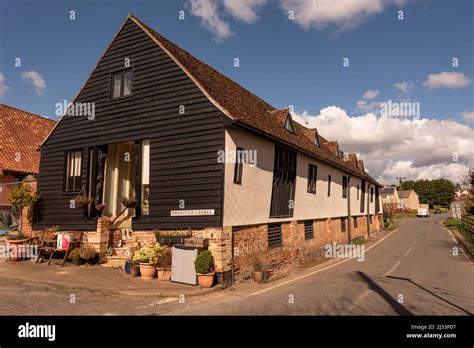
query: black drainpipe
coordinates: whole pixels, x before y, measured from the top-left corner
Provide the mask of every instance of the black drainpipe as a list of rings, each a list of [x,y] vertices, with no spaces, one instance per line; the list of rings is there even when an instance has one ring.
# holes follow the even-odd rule
[[[351,244],[351,214],[350,203],[351,205],[350,198],[350,184],[351,174],[348,175],[347,184],[347,209],[348,213],[347,214],[348,232],[348,244]]]

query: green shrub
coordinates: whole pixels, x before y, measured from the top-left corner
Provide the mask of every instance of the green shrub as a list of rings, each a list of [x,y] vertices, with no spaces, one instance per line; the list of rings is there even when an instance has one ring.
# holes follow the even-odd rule
[[[199,253],[195,261],[195,269],[197,273],[205,274],[210,273],[214,270],[214,262],[212,254],[210,251],[201,251],[203,252]]]
[[[150,246],[142,247],[134,252],[133,260],[142,263],[150,264],[155,265],[158,263],[159,259],[161,256],[166,250],[166,246],[163,246],[157,243]]]
[[[68,258],[74,265],[78,265],[82,264],[81,255],[80,257],[81,251],[81,249],[80,248],[76,248],[72,250],[69,255]]]
[[[99,260],[99,254],[93,249],[85,249],[80,252],[80,258],[85,262],[91,265],[97,264]]]

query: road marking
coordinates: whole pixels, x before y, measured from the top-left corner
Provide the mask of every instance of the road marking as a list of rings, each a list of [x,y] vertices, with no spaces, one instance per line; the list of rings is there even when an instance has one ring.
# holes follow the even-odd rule
[[[413,243],[413,244],[417,244],[416,243],[418,239],[415,239]]]
[[[274,285],[268,288],[260,290],[256,292],[249,294],[249,296],[253,296],[258,295],[260,294],[276,288],[305,278],[321,272],[339,265],[351,260],[357,257],[357,255],[350,258],[342,260],[332,265],[327,266],[323,268],[298,277],[293,279],[288,280],[284,282],[277,284]],[[364,251],[364,253],[365,253],[396,232],[399,229],[396,229],[378,241]]]
[[[384,277],[388,276],[391,272],[392,272],[401,264],[401,260],[399,261],[388,271],[384,274]]]
[[[404,255],[405,257],[412,251],[413,247],[410,247],[406,253]]]
[[[367,289],[359,298],[352,302],[351,306],[348,309],[349,312],[360,303],[363,299],[373,291],[371,289]]]
[[[452,233],[448,228],[447,230],[448,232],[451,237],[458,246],[459,244],[458,242]],[[472,263],[470,259],[465,252],[462,247],[459,247],[459,248],[462,252],[466,259]]]

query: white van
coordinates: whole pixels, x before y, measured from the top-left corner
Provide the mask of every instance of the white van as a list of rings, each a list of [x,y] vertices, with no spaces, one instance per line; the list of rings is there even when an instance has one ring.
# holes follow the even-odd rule
[[[424,208],[419,208],[417,211],[417,216],[420,217],[429,217],[430,215],[430,213],[428,209]]]

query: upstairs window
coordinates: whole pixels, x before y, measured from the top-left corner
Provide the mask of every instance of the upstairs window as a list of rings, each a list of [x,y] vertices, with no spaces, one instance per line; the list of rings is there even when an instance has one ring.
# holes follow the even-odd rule
[[[374,197],[374,191],[373,187],[371,187],[370,192],[370,201],[372,204]]]
[[[294,126],[292,121],[291,116],[289,113],[286,119],[284,124],[284,128],[288,131],[294,134],[295,133]]]
[[[331,191],[331,175],[328,175],[328,189],[327,196],[330,197]]]
[[[348,178],[347,176],[343,176],[342,179],[342,196],[343,198],[347,198],[348,194]]]
[[[132,70],[121,70],[123,71],[116,72],[112,74],[112,85],[111,90],[112,88],[111,94],[113,99],[124,97],[131,95],[132,79]]]
[[[361,186],[357,185],[357,200],[361,199],[360,198],[360,187]]]
[[[234,167],[234,178],[233,183],[241,185],[242,181],[243,164],[244,154],[244,149],[238,147],[237,149],[235,166]]]
[[[308,181],[307,192],[315,194],[316,192],[317,171],[317,166],[316,166],[309,164],[308,169]]]
[[[81,150],[73,150],[75,151],[70,151],[66,153],[66,167],[65,188],[65,192],[79,192],[81,188]]]

